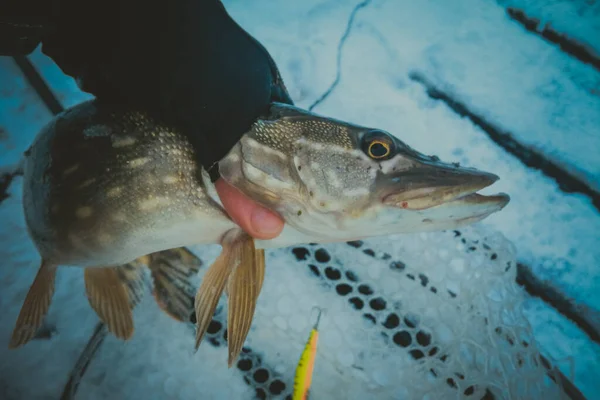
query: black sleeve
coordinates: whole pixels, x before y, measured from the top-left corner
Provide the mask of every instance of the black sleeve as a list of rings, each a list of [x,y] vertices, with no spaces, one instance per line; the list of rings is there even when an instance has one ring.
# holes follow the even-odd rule
[[[57,6],[57,0],[4,0],[0,2],[0,56],[9,56],[26,55],[32,52],[40,43],[43,37],[49,33],[54,27],[53,15]]]
[[[42,51],[53,58],[65,73],[81,80],[84,90],[95,95],[99,100],[147,109],[157,118],[180,129],[188,136],[200,155],[202,164],[208,168],[226,154],[257,117],[267,112],[269,103],[273,101],[292,103],[273,60],[265,48],[238,25],[228,14],[219,0],[52,0],[56,2],[50,12],[48,27],[42,31]],[[27,51],[38,37],[32,33],[32,41],[12,47],[18,51]],[[11,47],[4,44],[2,51]]]

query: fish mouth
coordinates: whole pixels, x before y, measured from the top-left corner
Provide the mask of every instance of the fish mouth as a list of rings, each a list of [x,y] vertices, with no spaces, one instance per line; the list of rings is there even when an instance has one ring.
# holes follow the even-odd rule
[[[429,163],[401,172],[386,177],[382,192],[382,203],[387,206],[409,210],[420,211],[432,209],[443,209],[449,211],[448,216],[452,219],[469,218],[477,216],[486,216],[502,209],[510,202],[510,198],[505,192],[492,195],[483,195],[477,192],[493,184],[500,179],[497,175],[479,170],[441,163]]]

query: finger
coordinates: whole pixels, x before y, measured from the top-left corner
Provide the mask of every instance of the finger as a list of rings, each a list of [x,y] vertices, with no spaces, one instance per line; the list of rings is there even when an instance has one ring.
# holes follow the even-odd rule
[[[215,183],[216,190],[226,211],[233,220],[238,225],[251,236],[258,239],[271,239],[277,237],[281,232],[284,226],[284,221],[278,214],[270,210],[255,202],[240,191],[226,182],[220,177]]]

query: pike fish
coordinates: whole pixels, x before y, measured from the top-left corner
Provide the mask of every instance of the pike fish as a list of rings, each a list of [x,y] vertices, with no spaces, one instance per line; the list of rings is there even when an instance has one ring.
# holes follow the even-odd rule
[[[338,242],[391,234],[443,230],[474,223],[505,207],[510,198],[505,194],[486,196],[476,193],[499,179],[493,174],[441,161],[437,157],[421,154],[388,132],[331,119],[287,104],[272,103],[267,114],[260,117],[218,165],[221,177],[257,202],[279,213],[286,222],[283,232],[273,240],[255,240],[243,232],[226,214],[208,174],[197,160],[196,151],[184,135],[141,112],[91,101],[79,104],[58,115],[39,134],[25,155],[23,190],[23,206],[28,231],[41,256],[40,267],[22,306],[10,344],[13,349],[30,341],[39,327],[51,303],[58,266],[84,267],[85,286],[90,305],[118,338],[129,339],[134,331],[130,300],[119,269],[137,259],[148,261],[148,255],[192,245],[221,244],[222,252],[206,272],[194,301],[197,324],[196,349],[200,344],[223,291],[228,296],[228,364],[233,365],[248,334],[265,275],[265,250],[312,242]],[[152,272],[163,292],[161,308],[165,309],[172,286],[159,279],[164,273],[156,265]]]

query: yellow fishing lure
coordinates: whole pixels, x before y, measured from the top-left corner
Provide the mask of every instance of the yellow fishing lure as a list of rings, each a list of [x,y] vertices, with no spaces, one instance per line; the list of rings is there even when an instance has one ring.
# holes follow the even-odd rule
[[[296,370],[294,382],[294,387],[292,400],[307,400],[311,384],[315,361],[319,334],[318,330],[318,326],[321,316],[321,311],[319,308],[319,311],[316,322],[311,331],[308,340],[299,360]]]

